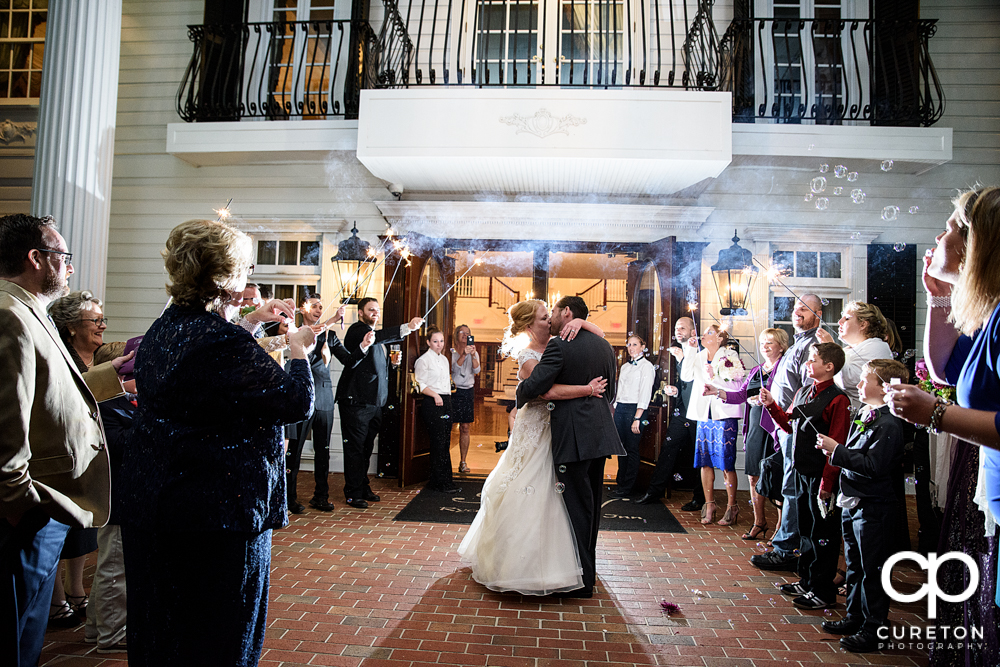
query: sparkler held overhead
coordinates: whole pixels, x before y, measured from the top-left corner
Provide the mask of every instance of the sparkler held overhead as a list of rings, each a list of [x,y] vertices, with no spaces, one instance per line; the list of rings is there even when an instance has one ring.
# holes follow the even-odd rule
[[[426,323],[427,317],[434,309],[455,286],[474,268],[482,263],[482,258],[477,258],[472,264],[438,299],[421,317]]]

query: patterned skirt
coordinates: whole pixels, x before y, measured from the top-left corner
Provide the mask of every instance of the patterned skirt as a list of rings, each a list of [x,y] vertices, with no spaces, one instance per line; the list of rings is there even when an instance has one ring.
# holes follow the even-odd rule
[[[738,428],[738,418],[728,418],[720,420],[699,421],[697,427],[694,463],[694,468],[707,467],[717,468],[727,471],[735,470],[736,452],[736,443]]]

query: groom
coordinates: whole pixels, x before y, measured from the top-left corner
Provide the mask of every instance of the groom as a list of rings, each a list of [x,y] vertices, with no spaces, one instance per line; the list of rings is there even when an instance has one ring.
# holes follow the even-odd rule
[[[568,594],[574,597],[592,597],[596,576],[596,548],[600,516],[605,459],[612,455],[626,455],[617,433],[610,405],[614,397],[616,366],[614,353],[608,342],[591,332],[580,330],[571,344],[558,336],[563,326],[575,318],[587,319],[588,309],[583,299],[576,296],[566,296],[558,301],[551,315],[550,332],[554,337],[549,341],[543,356],[527,380],[517,387],[517,402],[519,407],[549,390],[555,384],[582,385],[599,376],[608,379],[608,389],[602,396],[578,398],[555,402],[551,415],[552,453],[558,481],[566,486],[563,496],[574,531],[583,575],[583,587]]]

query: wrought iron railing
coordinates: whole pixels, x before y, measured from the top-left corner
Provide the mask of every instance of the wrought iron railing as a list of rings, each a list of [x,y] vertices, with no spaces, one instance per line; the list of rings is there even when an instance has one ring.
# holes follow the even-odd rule
[[[942,117],[946,99],[929,54],[928,42],[936,29],[936,20],[832,20],[755,18],[733,21],[719,43],[719,89],[733,92],[733,118],[735,122],[754,122],[759,118],[781,123],[903,125],[930,126]]]
[[[194,45],[194,51],[178,92],[178,113],[186,121],[215,121],[254,118],[268,119],[345,117],[357,117],[359,91],[364,88],[396,87],[404,80],[413,51],[393,0],[384,0],[382,21],[378,31],[365,21],[339,20],[305,21],[283,21],[219,25],[189,25],[189,37]]]

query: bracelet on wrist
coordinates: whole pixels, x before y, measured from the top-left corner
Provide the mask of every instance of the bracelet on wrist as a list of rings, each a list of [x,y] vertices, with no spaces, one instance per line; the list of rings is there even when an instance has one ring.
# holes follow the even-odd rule
[[[935,296],[928,294],[927,297],[927,304],[928,308],[951,308],[951,295],[941,296]]]
[[[943,398],[938,397],[936,401],[929,420],[928,429],[932,434],[939,434],[941,430],[941,421],[947,408],[953,404],[953,402]]]

